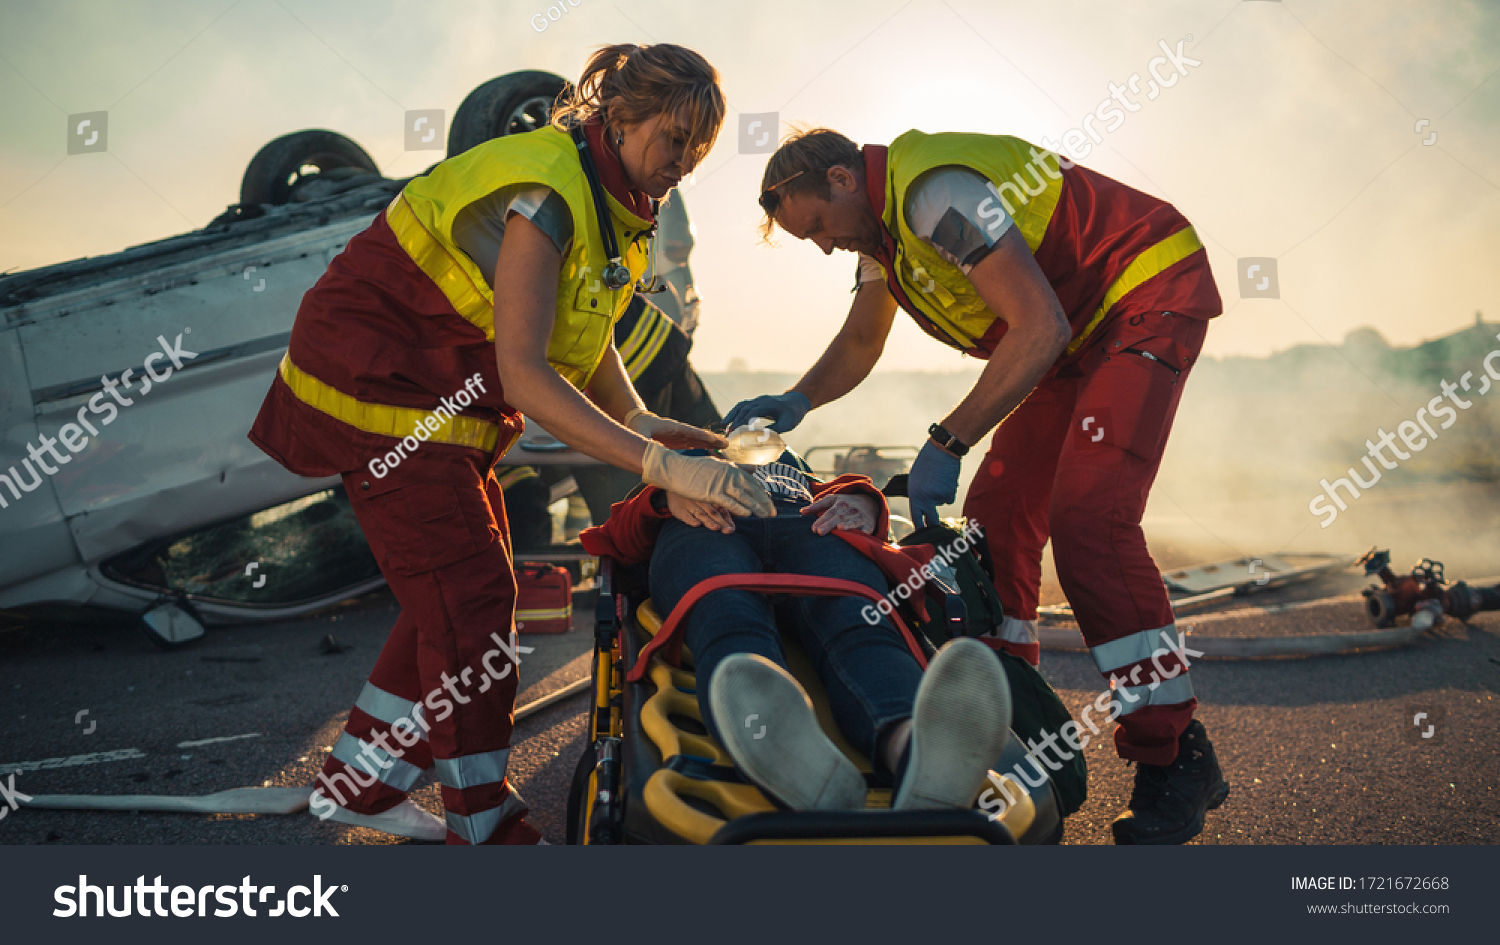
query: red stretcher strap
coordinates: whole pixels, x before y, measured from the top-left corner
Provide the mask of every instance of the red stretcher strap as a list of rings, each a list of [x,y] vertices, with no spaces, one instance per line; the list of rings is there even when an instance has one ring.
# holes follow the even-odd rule
[[[720,589],[736,589],[767,593],[790,593],[809,596],[858,596],[877,603],[886,598],[867,586],[849,580],[790,574],[762,573],[736,573],[713,576],[696,584],[685,594],[654,636],[639,653],[636,662],[627,675],[627,681],[638,682],[643,678],[651,657],[659,652],[663,659],[675,666],[680,663],[681,647],[681,632],[686,616],[697,603],[708,594]],[[919,666],[925,669],[927,664],[925,655],[901,617],[893,610],[889,615],[902,635]]]

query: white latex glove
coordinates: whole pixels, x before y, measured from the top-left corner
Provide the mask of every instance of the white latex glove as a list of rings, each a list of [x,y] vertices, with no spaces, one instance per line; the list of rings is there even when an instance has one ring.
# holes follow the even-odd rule
[[[763,486],[749,473],[730,463],[711,457],[687,457],[674,452],[653,441],[648,444],[642,459],[642,479],[647,483],[688,498],[710,503],[740,516],[770,517],[775,515],[773,503]]]
[[[627,414],[624,425],[641,436],[658,441],[670,449],[721,449],[728,443],[725,437],[706,430],[656,415],[639,407]]]

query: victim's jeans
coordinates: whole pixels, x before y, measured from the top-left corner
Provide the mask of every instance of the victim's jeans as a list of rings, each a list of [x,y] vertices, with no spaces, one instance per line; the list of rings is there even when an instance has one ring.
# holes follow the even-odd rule
[[[884,728],[909,716],[922,671],[899,632],[885,615],[873,627],[860,613],[870,602],[858,597],[777,596],[774,611],[771,598],[753,591],[722,589],[703,597],[686,618],[684,641],[694,659],[700,712],[715,738],[719,733],[709,702],[709,683],[720,660],[736,652],[756,653],[787,667],[775,617],[784,617],[787,632],[794,632],[827,690],[834,720],[847,740],[876,764],[876,743]],[[661,528],[650,564],[650,591],[658,613],[666,617],[692,586],[709,577],[729,573],[773,572],[835,578],[861,583],[885,595],[890,586],[879,566],[834,534],[818,535],[811,530],[817,515],[798,514],[804,503],[777,499],[775,518],[734,517],[735,532],[727,534],[669,519]],[[744,724],[731,718],[723,724]]]

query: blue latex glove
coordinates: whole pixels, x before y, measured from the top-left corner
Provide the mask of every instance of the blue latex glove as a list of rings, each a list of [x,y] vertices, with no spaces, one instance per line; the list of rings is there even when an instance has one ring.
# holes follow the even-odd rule
[[[960,459],[948,453],[929,440],[922,448],[908,475],[908,499],[914,523],[918,529],[940,523],[936,507],[955,502],[961,463]]]
[[[731,431],[750,422],[753,418],[762,417],[774,420],[769,429],[784,433],[794,429],[811,409],[810,400],[800,392],[790,391],[779,395],[765,395],[740,402],[733,407],[726,418],[727,430]]]

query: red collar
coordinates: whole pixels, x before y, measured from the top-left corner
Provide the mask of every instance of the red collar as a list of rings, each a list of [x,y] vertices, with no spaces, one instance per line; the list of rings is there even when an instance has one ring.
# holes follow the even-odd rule
[[[618,155],[604,140],[601,119],[594,118],[584,123],[583,130],[603,187],[630,212],[649,223],[655,222],[650,198],[643,192],[631,188]]]
[[[862,150],[866,180],[867,195],[877,216],[883,218],[886,199],[886,186],[888,148],[885,146],[868,144],[863,146]]]
[[[934,338],[951,346],[954,342],[944,331],[940,330],[922,310],[913,303],[897,276],[895,261],[896,251],[896,240],[884,222],[887,198],[888,147],[878,145],[864,145],[863,151],[867,198],[882,226],[882,247],[874,256],[886,270],[886,284],[891,294],[901,308],[913,317],[921,328]]]
[[[866,195],[878,219],[882,220],[883,238],[882,252],[876,254],[876,258],[890,268],[894,260],[894,239],[884,225],[883,221],[886,204],[887,167],[888,151],[887,146],[867,144],[862,149],[866,182]]]

